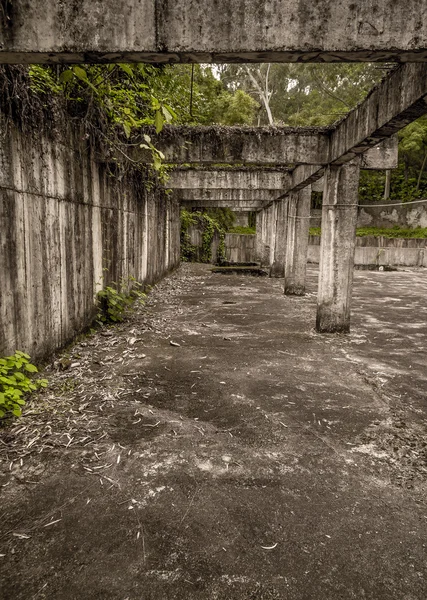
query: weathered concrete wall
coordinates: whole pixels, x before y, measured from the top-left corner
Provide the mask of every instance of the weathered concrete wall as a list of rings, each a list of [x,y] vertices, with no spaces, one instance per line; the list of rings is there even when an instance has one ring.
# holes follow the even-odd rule
[[[203,234],[202,230],[196,225],[192,225],[188,227],[187,232],[189,236],[191,244],[196,247],[196,251],[195,262],[201,262],[202,258]],[[218,232],[215,231],[212,240],[211,249],[210,264],[216,264],[220,239]]]
[[[250,211],[248,212],[243,211],[241,212],[235,212],[235,217],[234,226],[248,227],[249,225],[249,221]]]
[[[147,192],[138,176],[128,177],[120,181],[108,174],[105,165],[96,162],[93,150],[81,132],[63,124],[55,134],[50,134],[41,122],[37,131],[22,133],[17,126],[1,121],[0,165],[0,356],[18,349],[26,351],[34,357],[41,357],[66,343],[91,321],[94,315],[94,300],[96,292],[105,284],[132,276],[144,283],[151,283],[179,264],[179,205],[161,192]]]
[[[357,227],[392,227],[396,225],[407,228],[427,227],[427,201],[426,204],[413,204],[391,207],[359,206]],[[321,227],[321,215],[322,211],[317,209],[311,211],[310,227]]]
[[[396,225],[407,228],[427,227],[427,200],[425,204],[411,204],[394,207],[366,207],[360,206],[358,214],[358,226],[363,227],[367,226],[374,227],[392,227]]]
[[[427,267],[427,239],[392,239],[381,237],[366,236],[356,238],[355,261],[355,265],[414,266]],[[320,236],[310,236],[309,241],[308,262],[318,264],[320,255]]]
[[[0,22],[0,46],[3,61],[51,62],[58,61],[80,62],[103,61],[174,62],[178,61],[217,62],[327,61],[405,61],[424,60],[427,55],[427,27],[423,16],[426,7],[425,0],[394,0],[392,6],[385,0],[370,1],[339,0],[236,0],[218,3],[210,0],[81,0],[46,0],[42,2],[15,0],[2,2]]]
[[[253,234],[229,234],[231,233],[225,235],[225,250],[226,260],[231,263],[249,263],[256,262],[255,241],[256,236]]]

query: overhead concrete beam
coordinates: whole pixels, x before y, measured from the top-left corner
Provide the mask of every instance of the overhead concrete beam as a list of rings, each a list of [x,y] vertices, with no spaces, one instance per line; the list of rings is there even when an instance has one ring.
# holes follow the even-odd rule
[[[427,59],[427,28],[425,18],[426,0],[392,0],[378,0],[374,3],[350,0],[239,0],[219,3],[209,0],[78,0],[46,0],[39,2],[24,0],[15,0],[1,3],[0,24],[0,61],[9,63],[88,62],[259,62],[422,61]]]
[[[260,210],[267,203],[260,200],[244,201],[209,200],[182,200],[180,203],[183,208],[229,208],[234,211],[253,211]]]
[[[253,127],[199,126],[167,126],[156,136],[152,128],[146,128],[143,132],[151,135],[157,148],[162,151],[167,162],[175,164],[196,164],[201,165],[224,164],[266,165],[270,166],[283,165],[328,163],[330,138],[328,128]],[[153,160],[148,152],[140,152],[138,158],[149,161]]]
[[[381,142],[384,138],[388,138],[413,121],[427,112],[427,104],[425,98],[427,91],[427,64],[406,64],[397,68],[384,79],[368,94],[367,98],[347,115],[336,127],[331,136],[330,164],[344,164]]]
[[[384,140],[393,136],[411,122],[427,113],[427,64],[405,64],[398,67],[378,84],[368,95],[366,99],[354,109],[341,121],[337,125],[331,135],[330,165],[342,165],[360,156]],[[281,197],[294,190],[300,190],[308,184],[312,184],[323,176],[325,170],[323,166],[299,165],[293,170],[291,186]]]
[[[154,137],[156,146],[164,153],[168,162],[179,164],[210,165],[215,163],[264,165],[270,168],[302,164],[329,164],[330,158],[331,136],[335,133],[333,128],[275,128],[223,127],[219,126],[203,127],[172,126],[166,128],[156,137],[152,129],[146,129]],[[397,166],[398,143],[396,137],[386,139],[377,147],[368,150],[363,168],[370,169],[391,169]],[[151,161],[153,157],[144,151],[139,158]]]
[[[267,169],[252,167],[254,168],[236,168],[228,169],[224,168],[208,169],[178,169],[171,172],[170,177],[167,183],[167,187],[176,190],[180,189],[211,190],[283,190],[289,186],[291,179],[291,169]]]
[[[205,189],[181,189],[173,191],[173,197],[179,201],[198,201],[202,202],[207,201],[222,201],[226,202],[247,201],[257,201],[268,202],[277,198],[278,194],[277,190],[260,189],[256,190],[228,189]]]

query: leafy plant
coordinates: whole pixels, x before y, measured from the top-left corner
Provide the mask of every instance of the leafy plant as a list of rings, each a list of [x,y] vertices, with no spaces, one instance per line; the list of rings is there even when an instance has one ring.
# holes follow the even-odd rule
[[[118,285],[114,282],[97,293],[98,308],[97,321],[100,324],[123,322],[129,315],[133,306],[136,301],[142,302],[146,295],[142,291],[142,284],[136,281],[132,276],[128,278],[122,278]]]
[[[30,356],[20,351],[16,351],[13,355],[5,357],[0,359],[0,419],[11,415],[20,416],[22,412],[22,407],[25,403],[24,397],[29,394],[41,388],[47,387],[48,383],[47,379],[32,379],[31,376],[38,372],[37,367],[30,363]]]
[[[220,263],[225,260],[225,246],[224,242],[225,236],[225,229],[212,217],[208,214],[203,212],[190,212],[182,209],[181,214],[181,260],[185,262],[192,262],[197,260],[203,263],[207,263],[211,262],[212,254],[212,241],[215,233],[219,233],[219,241],[216,258],[216,262]],[[202,231],[202,245],[201,250],[196,246],[192,245],[188,231],[189,226],[196,226]]]

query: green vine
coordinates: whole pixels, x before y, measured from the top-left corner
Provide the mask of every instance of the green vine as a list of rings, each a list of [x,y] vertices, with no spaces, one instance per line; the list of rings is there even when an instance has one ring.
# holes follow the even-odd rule
[[[185,262],[195,262],[210,263],[212,256],[212,242],[216,232],[219,236],[219,243],[215,262],[221,264],[225,259],[225,231],[216,219],[205,213],[181,210],[181,259]],[[197,227],[202,233],[202,244],[201,248],[191,244],[191,239],[188,230],[191,226]]]

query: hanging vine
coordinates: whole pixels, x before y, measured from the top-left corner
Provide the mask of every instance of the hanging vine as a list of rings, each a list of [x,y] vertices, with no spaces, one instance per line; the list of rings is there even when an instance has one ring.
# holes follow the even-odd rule
[[[215,262],[219,264],[225,261],[225,231],[221,225],[212,217],[205,213],[181,210],[181,259],[185,262],[195,262],[210,263],[213,257]],[[197,228],[202,232],[202,243],[201,247],[192,244],[189,229],[192,225]],[[215,258],[212,256],[212,245],[214,237],[217,232],[219,238],[219,242]]]

